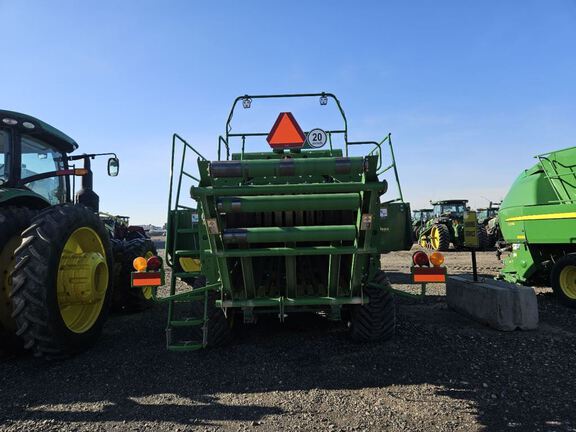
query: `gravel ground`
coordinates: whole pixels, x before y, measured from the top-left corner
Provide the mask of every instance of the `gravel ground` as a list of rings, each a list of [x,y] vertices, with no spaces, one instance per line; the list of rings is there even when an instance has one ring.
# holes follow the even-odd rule
[[[399,298],[397,335],[393,341],[373,346],[350,343],[342,326],[312,316],[303,322],[281,325],[273,321],[262,321],[243,331],[233,346],[193,353],[168,353],[164,346],[165,307],[160,305],[139,315],[111,316],[101,340],[94,349],[65,361],[48,362],[23,355],[2,360],[0,372],[0,431],[210,430],[325,430],[329,431],[368,430],[446,430],[453,431],[496,430],[541,430],[576,431],[576,313],[557,304],[548,289],[537,289],[541,323],[539,331],[502,333],[487,328],[446,309],[443,285],[431,286],[424,302]],[[383,255],[382,262],[396,287],[406,288],[410,251]],[[470,272],[468,253],[448,252],[446,262],[451,274]],[[500,266],[492,253],[479,253],[480,273],[493,276]]]

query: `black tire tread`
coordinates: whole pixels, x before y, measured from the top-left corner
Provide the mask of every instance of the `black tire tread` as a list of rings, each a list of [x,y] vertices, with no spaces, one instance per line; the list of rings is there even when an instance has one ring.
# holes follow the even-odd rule
[[[389,290],[390,284],[386,275],[383,271],[379,271],[372,282],[377,286],[367,284],[364,288],[364,295],[370,299],[369,303],[362,305],[358,305],[353,308],[350,325],[350,336],[354,341],[363,342],[375,342],[388,340],[394,336],[396,319],[395,312],[394,294]]]
[[[213,347],[224,346],[230,343],[233,339],[233,335],[229,321],[221,308],[216,307],[215,301],[219,294],[214,292],[208,294],[208,330],[207,347]],[[204,314],[204,301],[196,301],[191,304],[192,317],[203,318]],[[198,276],[193,283],[193,288],[200,288],[206,285],[206,279],[202,276]],[[202,330],[199,326],[194,332],[197,339],[202,341]]]
[[[29,228],[22,233],[23,242],[16,252],[17,260],[13,274],[13,284],[12,299],[14,307],[13,315],[17,324],[17,333],[24,341],[24,347],[31,350],[38,356],[61,357],[86,349],[98,339],[107,314],[113,275],[112,253],[108,234],[103,224],[93,211],[82,205],[63,204],[47,208],[34,217]],[[66,240],[62,234],[81,226],[89,226],[94,229],[100,237],[106,252],[110,275],[107,293],[99,318],[92,328],[79,336],[67,334],[61,331],[60,312],[53,307],[51,298],[56,295],[50,287],[55,290],[55,281],[61,250]]]
[[[446,225],[439,223],[441,224],[437,224],[433,225],[436,226],[439,232],[439,246],[437,250],[440,251],[448,251],[450,247],[450,235],[448,227]]]
[[[146,252],[151,252],[156,255],[157,251],[153,241],[145,237],[138,237],[131,240],[121,242],[116,246],[117,250],[115,256],[119,261],[120,267],[114,288],[112,300],[112,307],[114,311],[137,312],[147,309],[153,304],[153,300],[146,299],[140,289],[131,288],[131,273],[133,270],[133,260],[137,257],[145,256]]]
[[[36,211],[25,207],[8,206],[0,209],[0,251],[4,248],[7,243],[13,237],[15,233],[22,233],[29,225]],[[17,337],[15,332],[9,328],[4,326],[0,320],[0,346],[12,349],[18,348],[21,344],[21,340]],[[0,301],[5,301],[10,300],[0,297]],[[0,274],[0,278],[4,279],[4,275]],[[7,303],[7,311],[11,309]]]

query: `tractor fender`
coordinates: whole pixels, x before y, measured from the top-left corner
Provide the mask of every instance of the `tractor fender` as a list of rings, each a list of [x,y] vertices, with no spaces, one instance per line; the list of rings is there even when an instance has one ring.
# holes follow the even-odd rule
[[[45,198],[38,194],[29,190],[12,188],[10,189],[0,189],[0,206],[12,206],[25,207],[35,209],[42,209],[50,206],[51,205]]]

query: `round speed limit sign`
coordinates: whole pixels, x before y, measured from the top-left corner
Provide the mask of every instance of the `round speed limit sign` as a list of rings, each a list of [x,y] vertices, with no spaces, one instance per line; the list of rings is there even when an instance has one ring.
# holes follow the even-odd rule
[[[326,132],[321,129],[317,128],[309,132],[307,137],[307,141],[310,147],[315,148],[321,148],[326,144],[327,140],[327,136]]]

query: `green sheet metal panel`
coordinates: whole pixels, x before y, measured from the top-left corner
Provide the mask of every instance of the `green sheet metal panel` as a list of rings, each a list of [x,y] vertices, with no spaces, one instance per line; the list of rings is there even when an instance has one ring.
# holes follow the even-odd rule
[[[379,231],[379,249],[381,253],[400,250],[410,250],[412,246],[411,225],[411,215],[409,203],[399,202],[381,204],[379,214],[380,218]]]

